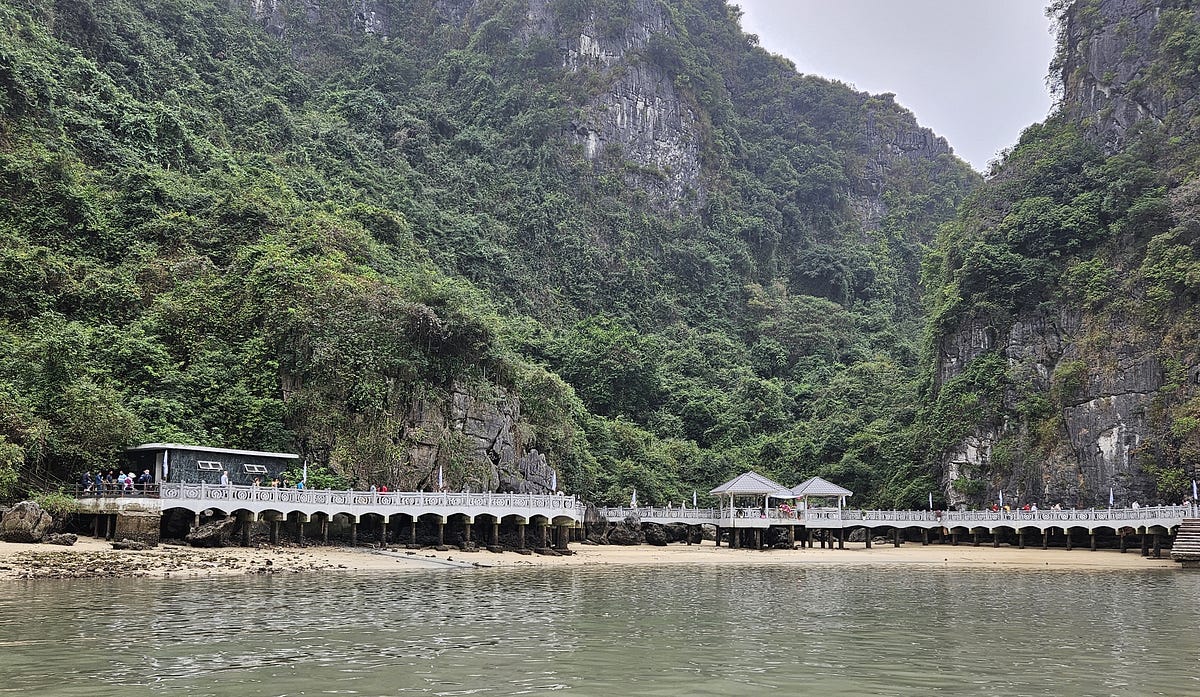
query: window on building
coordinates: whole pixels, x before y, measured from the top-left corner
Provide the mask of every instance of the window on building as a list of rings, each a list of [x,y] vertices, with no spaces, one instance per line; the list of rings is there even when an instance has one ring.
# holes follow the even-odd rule
[[[201,470],[218,471],[223,470],[221,462],[215,461],[197,461],[198,468]]]
[[[266,466],[258,464],[249,464],[247,463],[242,465],[246,474],[267,474],[268,470]]]

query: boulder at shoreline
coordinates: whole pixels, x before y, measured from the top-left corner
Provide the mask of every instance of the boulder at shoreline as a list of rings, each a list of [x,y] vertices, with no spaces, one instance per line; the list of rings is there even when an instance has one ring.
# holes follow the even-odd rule
[[[41,541],[53,526],[53,517],[39,506],[36,502],[28,500],[17,504],[5,512],[0,520],[0,541],[23,543],[36,543]]]

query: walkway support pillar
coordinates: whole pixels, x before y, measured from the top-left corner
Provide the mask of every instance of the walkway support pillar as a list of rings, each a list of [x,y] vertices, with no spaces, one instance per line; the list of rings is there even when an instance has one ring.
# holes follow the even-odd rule
[[[273,517],[270,523],[269,542],[273,545],[277,545],[279,536],[279,521],[277,517]]]
[[[517,524],[518,532],[518,549],[526,549],[526,523],[521,522]]]
[[[1153,535],[1153,556],[1156,560],[1161,558],[1161,544],[1160,533],[1156,532]]]
[[[1119,543],[1119,549],[1120,553],[1126,553],[1126,536],[1124,531],[1118,531]]]
[[[251,528],[254,517],[253,513],[247,512],[241,512],[239,516],[241,524],[241,546],[246,547],[250,547],[250,536]]]
[[[992,544],[993,548],[998,548],[1000,540],[1000,529],[998,528],[992,531]]]
[[[1024,529],[1022,528],[1018,530],[1018,548],[1023,550],[1025,547],[1025,536]]]
[[[548,547],[548,524],[545,522],[538,523],[539,531],[540,548],[544,548]]]
[[[1097,545],[1096,534],[1093,529],[1090,533],[1090,551],[1097,551]]]
[[[472,526],[472,522],[468,519],[464,524],[465,534],[465,542],[470,543],[471,541]]]
[[[491,538],[491,544],[494,546],[498,546],[500,543],[500,523],[499,519],[495,519],[493,523],[492,533]]]
[[[1063,528],[1066,536],[1066,550],[1071,551],[1073,547],[1071,532],[1070,528]]]
[[[1042,549],[1047,551],[1048,547],[1048,542],[1051,528],[1047,528],[1042,531],[1043,532]]]
[[[930,543],[929,534],[929,530],[926,528],[922,528],[922,546],[928,546]]]
[[[980,547],[980,542],[979,537],[978,528],[973,528],[971,532],[973,540],[973,547]]]
[[[1146,532],[1142,532],[1140,538],[1141,536],[1141,556],[1146,557],[1149,555],[1148,537]]]
[[[444,536],[445,522],[444,518],[439,516],[437,527],[437,546],[444,546]]]
[[[569,543],[570,528],[566,525],[559,525],[558,528],[559,532],[557,549],[565,551],[569,549],[568,541]]]
[[[864,534],[865,542],[865,548],[868,549],[872,548],[872,529],[864,526],[863,528],[865,535]]]
[[[305,515],[301,513],[296,513],[296,542],[299,544],[303,544],[304,540],[304,535],[303,530]]]
[[[958,533],[952,529],[951,534],[951,546],[958,546]]]
[[[901,546],[900,533],[899,528],[893,528],[893,541],[894,547],[898,548]]]
[[[350,536],[350,542],[351,546],[357,546],[357,539],[358,527],[359,523],[357,519],[351,521]]]
[[[417,542],[417,520],[415,516],[410,519],[409,543],[415,545]]]
[[[790,547],[794,548],[795,542],[795,526],[788,526],[788,542]]]

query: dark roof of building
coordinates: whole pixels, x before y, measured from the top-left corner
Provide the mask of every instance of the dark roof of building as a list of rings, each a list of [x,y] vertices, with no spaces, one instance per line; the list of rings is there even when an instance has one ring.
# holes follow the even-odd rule
[[[220,448],[171,443],[149,443],[127,448],[127,451],[135,452],[140,451],[185,450],[221,454],[296,459],[300,458],[298,454],[245,450]]]

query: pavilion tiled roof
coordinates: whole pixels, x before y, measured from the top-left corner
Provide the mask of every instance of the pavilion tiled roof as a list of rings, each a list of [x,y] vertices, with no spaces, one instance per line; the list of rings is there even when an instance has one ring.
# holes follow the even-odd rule
[[[798,498],[806,496],[811,496],[848,497],[853,495],[853,492],[819,477],[814,476],[797,485],[790,490],[792,496]]]
[[[791,493],[786,487],[764,476],[752,471],[748,471],[711,490],[710,494],[721,495],[770,496],[776,498],[792,498]]]

